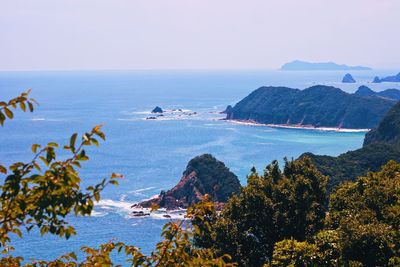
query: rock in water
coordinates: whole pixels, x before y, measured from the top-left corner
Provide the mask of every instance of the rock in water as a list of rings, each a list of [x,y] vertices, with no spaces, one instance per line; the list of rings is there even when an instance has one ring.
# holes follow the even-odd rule
[[[232,106],[230,105],[228,105],[224,111],[220,112],[222,114],[227,114],[231,112],[232,110]]]
[[[343,83],[353,83],[357,82],[355,80],[350,73],[348,73],[343,77],[342,82]]]
[[[217,160],[216,158],[209,154],[203,154],[205,155],[198,156],[189,161],[181,179],[177,185],[168,191],[162,191],[158,197],[144,201],[134,206],[137,207],[148,208],[155,204],[161,207],[170,210],[181,208],[187,208],[191,205],[197,203],[207,194],[210,196],[211,200],[220,203],[226,202],[231,195],[239,193],[241,186],[237,176],[228,169],[223,162]]]
[[[163,113],[162,107],[161,109],[159,106],[156,106],[152,111],[152,113]]]

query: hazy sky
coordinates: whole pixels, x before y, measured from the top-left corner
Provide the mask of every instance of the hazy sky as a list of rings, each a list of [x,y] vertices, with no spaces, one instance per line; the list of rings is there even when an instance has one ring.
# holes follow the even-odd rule
[[[242,69],[279,68],[283,63],[296,59],[312,61],[332,61],[354,65],[364,65],[380,68],[400,68],[400,0],[195,0],[0,0],[0,70],[116,69]]]

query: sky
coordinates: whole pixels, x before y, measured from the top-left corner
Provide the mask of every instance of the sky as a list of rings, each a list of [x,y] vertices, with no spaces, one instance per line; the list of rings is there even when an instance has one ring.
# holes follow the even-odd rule
[[[399,45],[400,41],[400,0],[394,0],[0,0],[0,70],[75,70],[120,69],[277,69],[284,63],[297,59],[315,62],[333,61],[350,65],[363,65],[383,69],[395,69],[400,67]]]

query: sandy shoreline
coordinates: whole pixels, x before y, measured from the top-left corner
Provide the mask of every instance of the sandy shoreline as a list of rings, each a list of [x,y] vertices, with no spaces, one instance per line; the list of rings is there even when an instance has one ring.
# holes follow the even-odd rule
[[[351,129],[345,128],[325,127],[318,127],[301,125],[296,125],[276,124],[264,124],[253,121],[233,120],[227,120],[223,119],[226,121],[232,123],[245,125],[270,127],[273,128],[297,129],[305,130],[324,131],[345,132],[351,133],[358,132],[367,132],[371,130],[372,129]]]

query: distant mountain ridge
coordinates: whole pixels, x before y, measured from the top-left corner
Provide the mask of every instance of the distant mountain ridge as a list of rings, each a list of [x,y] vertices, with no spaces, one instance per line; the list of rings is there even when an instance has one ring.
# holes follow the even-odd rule
[[[294,60],[294,61],[284,64],[281,68],[281,70],[372,70],[371,68],[363,66],[350,66],[343,64],[338,64],[333,62],[329,62],[315,63],[298,60]]]
[[[373,81],[373,83],[391,82],[400,82],[400,71],[397,75],[384,77],[384,78],[375,77]]]
[[[327,127],[339,128],[362,129],[370,129],[376,127],[385,114],[391,107],[395,105],[395,101],[379,97],[365,97],[347,93],[335,87],[321,85],[317,85],[303,90],[289,88],[287,87],[262,87],[254,91],[240,101],[227,112],[226,120],[250,121],[265,124],[274,124],[300,126]]]
[[[364,86],[360,86],[356,92],[354,93],[355,95],[364,96],[378,96],[394,100],[400,100],[400,90],[398,89],[388,89],[378,92],[374,91],[368,87],[363,85]]]

